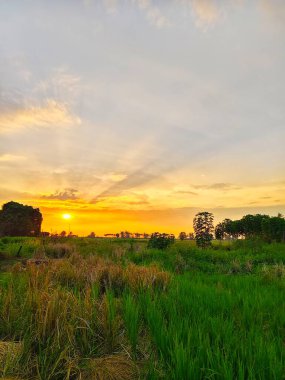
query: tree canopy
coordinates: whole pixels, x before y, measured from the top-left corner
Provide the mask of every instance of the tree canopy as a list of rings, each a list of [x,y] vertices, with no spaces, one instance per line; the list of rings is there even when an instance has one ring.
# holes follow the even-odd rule
[[[16,202],[11,201],[3,205],[2,210],[0,210],[0,236],[39,236],[41,231],[41,224],[43,219],[40,210],[31,206],[24,205]]]
[[[201,212],[197,214],[196,215],[193,221],[193,225],[195,234],[196,243],[198,247],[205,248],[211,245],[211,242],[213,238],[213,234],[214,230],[213,221],[214,218],[212,213],[206,212]]]
[[[249,214],[244,216],[238,220],[234,220],[226,219],[222,222],[217,225],[215,229],[215,233],[216,239],[221,240],[227,238],[259,238],[269,242],[272,241],[280,242],[285,240],[285,220],[283,216],[279,214],[278,216],[270,217],[269,215],[257,214],[253,215]]]

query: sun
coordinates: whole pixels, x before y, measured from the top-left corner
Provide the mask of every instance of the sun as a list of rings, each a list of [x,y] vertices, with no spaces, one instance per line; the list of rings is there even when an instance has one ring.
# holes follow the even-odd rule
[[[62,218],[66,220],[72,219],[70,218],[72,217],[71,214],[67,213],[63,213],[65,214],[62,214]]]

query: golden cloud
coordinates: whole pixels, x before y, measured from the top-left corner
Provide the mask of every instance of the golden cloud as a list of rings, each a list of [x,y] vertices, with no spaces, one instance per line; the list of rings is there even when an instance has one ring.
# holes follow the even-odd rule
[[[48,99],[43,106],[16,108],[3,112],[0,116],[0,132],[8,132],[26,128],[40,128],[79,125],[81,122],[80,118],[72,114],[64,104],[54,101],[56,100]]]
[[[25,156],[10,154],[3,154],[1,155],[0,156],[0,162],[18,162],[24,160],[26,160],[26,158]]]

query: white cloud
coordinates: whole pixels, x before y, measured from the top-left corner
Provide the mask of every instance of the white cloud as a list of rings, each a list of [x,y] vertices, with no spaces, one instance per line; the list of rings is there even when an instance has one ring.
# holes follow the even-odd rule
[[[197,27],[205,28],[206,27],[213,24],[217,21],[220,16],[221,12],[217,4],[214,0],[192,0],[191,3],[196,22],[195,22]]]
[[[158,28],[161,28],[170,26],[170,22],[162,13],[158,7],[154,6],[151,0],[133,0],[138,6],[145,14],[147,19],[150,23]]]

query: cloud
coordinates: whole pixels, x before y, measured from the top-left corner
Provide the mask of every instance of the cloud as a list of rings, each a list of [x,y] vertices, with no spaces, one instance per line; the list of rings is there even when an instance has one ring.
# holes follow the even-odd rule
[[[195,195],[199,195],[195,192],[186,190],[178,190],[173,193],[178,194],[184,194]]]
[[[25,128],[43,128],[50,127],[69,126],[81,124],[81,120],[69,111],[65,104],[60,103],[52,99],[48,99],[42,106],[32,106],[19,108],[17,107],[13,107],[9,110],[7,110],[0,114],[0,132],[7,132],[19,130]]]
[[[214,184],[206,185],[194,185],[193,187],[196,189],[202,189],[219,190],[237,190],[241,188],[237,186],[230,183],[212,183]]]
[[[79,191],[78,190],[71,188],[66,188],[68,189],[63,189],[65,190],[60,192],[58,191],[53,194],[40,196],[42,199],[53,200],[59,200],[63,201],[70,200],[75,200],[79,199],[77,195],[75,194]]]
[[[149,182],[156,179],[157,175],[147,172],[144,170],[138,170],[128,175],[123,179],[117,182],[116,182],[104,191],[97,195],[91,202],[95,203],[99,200],[103,198],[112,196],[116,196],[120,195],[123,191],[131,189]]]
[[[206,27],[213,24],[217,21],[220,16],[221,12],[217,4],[214,0],[192,0],[191,3],[192,9],[195,19],[195,23],[197,27],[205,28]]]
[[[9,154],[3,154],[1,155],[0,156],[0,163],[3,162],[16,162],[26,160],[26,158],[25,156]]]
[[[50,98],[55,99],[57,102],[62,103],[68,102],[69,105],[77,103],[82,91],[84,87],[81,81],[81,77],[79,75],[75,74],[69,70],[67,66],[58,66],[50,71],[48,76],[37,83],[32,90],[33,95],[37,98],[39,97]]]
[[[226,190],[235,188],[235,186],[229,183],[215,183],[211,185],[210,184],[207,188],[209,189],[218,190]]]
[[[135,4],[136,2],[138,6],[145,14],[147,19],[150,23],[158,28],[161,28],[170,26],[170,22],[169,21],[161,12],[158,7],[157,7],[153,5],[151,0],[135,0]]]
[[[4,201],[18,200],[16,201],[27,200],[36,199],[36,194],[28,193],[30,192],[19,191],[9,188],[4,188],[0,187],[0,199],[1,201],[5,200]]]
[[[275,1],[269,0],[260,0],[260,7],[263,12],[273,21],[274,25],[277,23],[283,27],[284,27],[285,21],[285,4],[284,0],[273,0]]]

